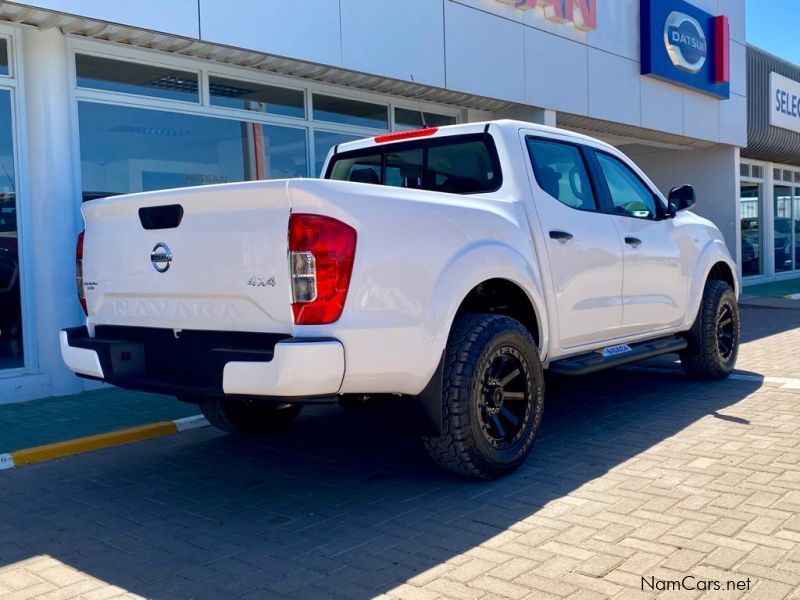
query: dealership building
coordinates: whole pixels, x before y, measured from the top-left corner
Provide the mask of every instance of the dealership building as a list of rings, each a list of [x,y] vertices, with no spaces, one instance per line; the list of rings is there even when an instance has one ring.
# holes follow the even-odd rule
[[[516,118],[565,128],[604,139],[630,155],[663,191],[688,182],[697,188],[698,212],[716,222],[747,277],[766,280],[796,273],[800,206],[800,130],[798,68],[745,46],[745,0],[324,0],[139,0],[135,2],[102,2],[94,0],[38,0],[0,4],[0,403],[82,391],[90,384],[74,377],[61,363],[57,331],[82,321],[74,279],[75,238],[81,228],[80,203],[113,194],[253,179],[317,176],[330,147],[341,142],[397,130],[499,118]],[[747,60],[781,75],[771,92],[769,74],[747,84]],[[748,152],[748,94],[756,97],[749,111],[758,113],[758,145]],[[778,117],[769,113],[772,98],[780,97]]]

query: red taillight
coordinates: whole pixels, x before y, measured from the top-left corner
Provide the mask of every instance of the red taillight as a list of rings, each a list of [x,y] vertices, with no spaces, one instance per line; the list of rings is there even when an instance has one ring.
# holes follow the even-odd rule
[[[357,235],[355,229],[345,223],[329,217],[307,214],[291,214],[289,222],[289,256],[292,285],[294,322],[299,325],[327,324],[337,321],[342,313],[347,295],[354,261]]]
[[[428,127],[414,130],[381,135],[374,138],[375,143],[380,143],[404,140],[409,139],[432,136],[438,131],[438,127]]]
[[[82,268],[84,239],[85,231],[81,231],[78,235],[76,247],[76,279],[78,298],[84,312],[88,317],[88,312],[83,283],[83,266]]]

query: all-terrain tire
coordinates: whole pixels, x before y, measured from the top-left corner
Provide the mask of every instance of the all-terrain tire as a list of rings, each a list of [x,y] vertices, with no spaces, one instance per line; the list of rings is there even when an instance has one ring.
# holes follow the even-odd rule
[[[457,474],[486,479],[500,477],[513,471],[523,463],[530,452],[543,410],[544,398],[544,377],[536,345],[529,331],[519,322],[509,317],[489,314],[470,314],[457,317],[451,330],[444,356],[442,397],[443,407],[442,436],[423,438],[424,445],[434,462],[444,469]],[[509,382],[498,391],[498,385],[510,377]],[[505,433],[508,439],[500,441],[499,432]],[[496,426],[495,417],[501,422]],[[515,370],[521,373],[514,377]],[[513,436],[510,432],[519,429]]]
[[[288,428],[302,410],[302,405],[290,404],[273,404],[242,400],[232,400],[221,398],[204,398],[200,404],[203,415],[215,427],[228,433],[252,436],[262,436],[280,432]]]
[[[716,280],[709,280],[706,284],[699,312],[691,330],[686,335],[688,346],[680,355],[682,366],[689,375],[700,379],[717,380],[727,377],[733,370],[738,356],[740,337],[740,320],[738,306],[734,291],[727,282]]]

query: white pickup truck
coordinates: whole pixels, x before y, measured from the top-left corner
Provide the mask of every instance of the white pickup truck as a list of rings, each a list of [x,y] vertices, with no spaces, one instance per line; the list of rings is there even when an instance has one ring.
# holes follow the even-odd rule
[[[736,269],[718,228],[688,210],[695,204],[691,186],[677,187],[665,199],[639,168],[611,145],[570,132],[516,121],[493,121],[391,134],[340,145],[329,152],[323,178],[249,182],[134,194],[90,201],[83,205],[85,224],[77,249],[79,294],[87,315],[86,326],[61,331],[62,358],[75,373],[125,388],[171,394],[199,405],[210,422],[227,431],[258,435],[285,427],[307,403],[352,402],[391,395],[417,413],[424,442],[433,460],[445,469],[471,476],[495,478],[521,465],[530,451],[544,404],[544,371],[577,376],[663,354],[678,353],[689,375],[722,379],[734,368],[739,342]]]

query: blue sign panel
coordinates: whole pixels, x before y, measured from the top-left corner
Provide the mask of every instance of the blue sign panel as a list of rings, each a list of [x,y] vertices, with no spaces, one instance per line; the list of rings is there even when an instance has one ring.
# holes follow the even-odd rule
[[[712,15],[682,0],[641,0],[641,64],[642,74],[652,76],[723,99],[730,98],[729,55],[729,26],[727,17]]]

